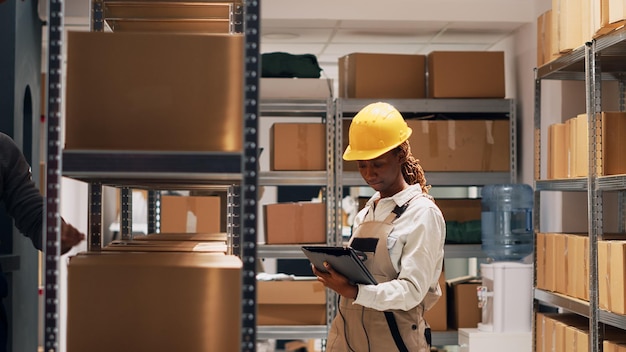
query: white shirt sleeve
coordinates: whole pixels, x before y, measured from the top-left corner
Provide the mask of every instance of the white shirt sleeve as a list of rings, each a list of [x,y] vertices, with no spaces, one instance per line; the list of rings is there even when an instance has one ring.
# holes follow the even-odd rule
[[[394,228],[387,241],[392,263],[399,273],[398,278],[378,285],[359,285],[358,295],[354,303],[377,310],[388,310],[392,309],[409,310],[420,304],[428,292],[437,288],[438,280],[442,270],[445,235],[445,222],[440,211],[433,202],[423,196],[413,200],[405,212],[394,221]],[[381,199],[378,204],[374,216],[375,220],[384,219],[396,205],[392,199]],[[365,216],[361,216],[359,220],[363,221]]]

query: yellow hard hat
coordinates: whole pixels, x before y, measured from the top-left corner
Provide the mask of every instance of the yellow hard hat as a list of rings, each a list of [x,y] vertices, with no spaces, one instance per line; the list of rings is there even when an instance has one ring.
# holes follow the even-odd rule
[[[398,110],[390,104],[382,102],[378,102],[367,105],[359,111],[352,121],[349,130],[349,143],[343,155],[343,159],[348,161],[361,160],[370,160],[376,158],[400,145],[410,137],[412,130],[407,124]]]

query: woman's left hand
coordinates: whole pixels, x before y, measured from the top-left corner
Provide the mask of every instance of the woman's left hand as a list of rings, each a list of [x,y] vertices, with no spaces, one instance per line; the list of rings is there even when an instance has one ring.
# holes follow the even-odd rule
[[[358,286],[351,284],[349,280],[345,276],[335,271],[326,261],[324,265],[327,272],[318,271],[312,263],[311,265],[313,273],[317,276],[317,280],[321,282],[325,287],[329,288],[338,293],[338,294],[347,298],[356,299],[358,292]]]

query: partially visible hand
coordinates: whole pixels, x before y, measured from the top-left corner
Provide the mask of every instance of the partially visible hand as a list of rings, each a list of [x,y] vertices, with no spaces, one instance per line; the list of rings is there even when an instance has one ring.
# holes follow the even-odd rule
[[[317,270],[313,264],[311,264],[312,269],[314,274],[317,276],[317,280],[321,282],[324,286],[333,290],[342,296],[347,298],[356,299],[358,292],[358,286],[351,284],[347,278],[341,274],[335,271],[327,262],[324,263],[327,273]]]
[[[65,254],[73,247],[85,239],[85,234],[84,234],[71,225],[62,220],[61,233],[61,254]]]

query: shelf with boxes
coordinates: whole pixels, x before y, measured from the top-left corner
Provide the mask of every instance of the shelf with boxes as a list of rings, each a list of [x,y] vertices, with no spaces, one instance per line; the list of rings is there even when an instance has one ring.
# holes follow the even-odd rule
[[[256,252],[257,174],[258,58],[259,4],[187,2],[111,2],[94,2],[91,33],[68,32],[67,69],[67,90],[60,77],[62,58],[62,5],[51,1],[48,118],[46,246],[46,257],[45,350],[57,350],[59,332],[67,332],[67,351],[107,351],[125,349],[164,351],[180,348],[187,350],[254,350],[256,338]],[[111,250],[102,246],[102,186],[159,190],[228,189],[230,247],[217,253],[207,253],[203,250],[148,250],[139,254],[134,250]],[[89,188],[88,251],[71,257],[68,266],[68,329],[58,327],[59,293],[60,175],[86,182]],[[129,211],[122,215],[122,229],[129,232]],[[65,130],[61,133],[61,105],[65,108]],[[169,322],[167,332],[159,332],[164,320]],[[237,33],[243,24],[251,31],[245,34]],[[166,308],[153,315],[155,304]]]
[[[626,29],[622,26],[612,26],[591,40],[567,53],[561,53],[552,60],[535,69],[535,200],[534,218],[536,237],[534,298],[536,302],[557,307],[577,314],[574,318],[568,315],[549,315],[535,310],[535,343],[538,351],[548,350],[562,342],[545,337],[551,335],[547,330],[558,326],[576,331],[578,341],[588,345],[589,351],[598,351],[622,340],[613,333],[623,336],[626,325],[626,311],[623,307],[625,292],[621,270],[624,266],[623,256],[626,225],[624,215],[626,188],[626,168],[621,159],[625,148],[621,134],[626,133],[626,108],[624,104],[626,63]],[[583,81],[586,89],[586,113],[550,125],[547,133],[542,136],[541,95],[542,84],[544,80]],[[550,233],[541,220],[541,200],[544,191],[572,193],[585,193],[587,197],[587,231],[583,233]],[[542,164],[542,139],[547,137],[546,162]],[[617,96],[604,94],[605,90],[611,92],[609,83],[615,83]],[[618,214],[616,224],[610,224],[612,210]]]
[[[265,187],[264,194],[275,187],[277,201],[279,188],[290,190],[304,187],[320,189],[321,203],[307,201],[273,202],[263,205],[259,225],[264,227],[265,240],[258,245],[257,254],[259,258],[284,259],[306,259],[300,248],[304,244],[336,244],[334,236],[335,209],[334,178],[332,171],[332,159],[328,156],[333,150],[334,132],[333,103],[329,89],[329,82],[325,79],[275,79],[261,78],[260,129],[269,132],[267,140],[263,140],[265,132],[261,133],[261,166],[259,174],[259,185]],[[328,314],[334,310],[334,300],[324,287],[312,277],[312,273],[305,277],[297,277],[293,280],[258,281],[258,338],[282,340],[325,339],[328,331]]]

